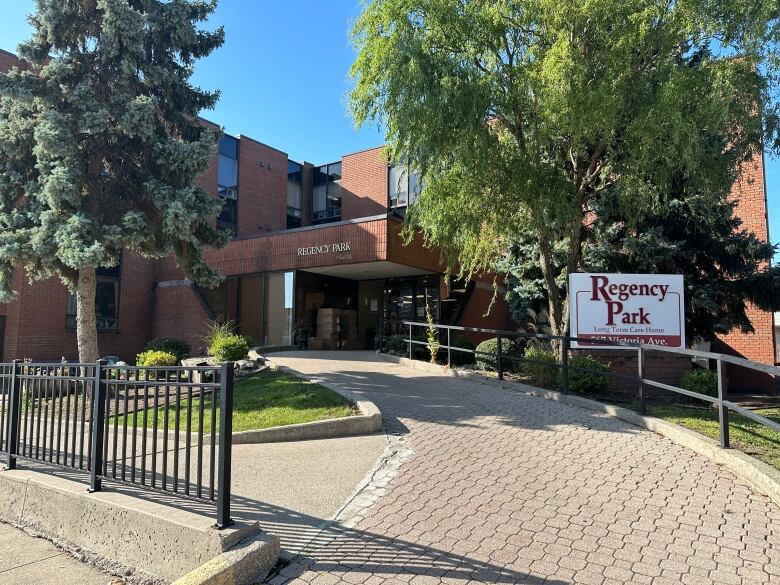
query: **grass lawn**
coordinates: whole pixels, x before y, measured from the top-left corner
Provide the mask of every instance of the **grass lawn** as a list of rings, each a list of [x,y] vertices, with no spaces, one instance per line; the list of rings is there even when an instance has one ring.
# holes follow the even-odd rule
[[[318,384],[293,376],[267,370],[255,376],[237,381],[234,386],[233,432],[346,417],[355,414],[354,406],[338,394]],[[204,432],[208,434],[211,430],[211,398],[204,399]],[[200,400],[194,397],[191,410],[192,432],[196,432]],[[181,400],[180,431],[186,431],[186,399]],[[175,418],[175,400],[171,400],[171,407],[168,418],[169,430],[174,430]],[[157,416],[158,428],[163,429],[164,415],[161,401]],[[152,408],[146,411],[147,428],[152,428],[154,415]],[[135,425],[140,427],[143,423],[143,414],[139,412]],[[133,426],[133,413],[128,413],[128,425]],[[120,415],[120,426],[123,421]],[[217,419],[219,409],[217,404]]]
[[[730,411],[730,442],[732,447],[757,458],[780,470],[780,434],[758,423]],[[685,427],[717,440],[719,439],[718,412],[714,409],[693,408],[681,406],[648,406],[648,414]],[[758,409],[756,413],[780,423],[780,408]]]

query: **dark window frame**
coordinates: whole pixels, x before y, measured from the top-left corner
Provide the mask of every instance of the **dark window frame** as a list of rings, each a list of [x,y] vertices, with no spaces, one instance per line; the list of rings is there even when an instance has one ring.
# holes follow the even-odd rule
[[[217,219],[217,228],[230,231],[234,237],[237,233],[239,208],[239,177],[240,173],[239,164],[239,156],[240,146],[239,139],[226,134],[221,137],[219,142],[217,164],[218,164],[217,173],[218,180],[217,187],[217,195],[223,202],[223,206]],[[236,161],[236,186],[227,186],[219,184],[219,162],[221,156],[232,159]],[[227,219],[223,215],[228,206],[226,201],[232,201],[232,212],[233,220]],[[225,146],[229,140],[235,147],[228,150]]]
[[[115,316],[101,316],[97,314],[97,297],[96,300],[96,320],[98,332],[120,332],[121,296],[122,264],[121,259],[118,266],[105,268],[98,267],[96,270],[96,298],[98,293],[98,288],[101,283],[109,283],[113,284],[114,290],[114,296]],[[68,291],[66,305],[66,330],[75,330],[77,327],[76,322],[77,316],[76,299],[76,295]]]
[[[315,167],[312,184],[312,198],[313,200],[314,187],[322,185],[325,185],[325,210],[314,210],[314,201],[312,200],[311,215],[311,220],[313,225],[318,225],[340,221],[342,218],[342,190],[341,186],[342,172],[342,161],[335,162]],[[335,192],[331,193],[332,184],[337,187],[337,198]],[[332,204],[331,201],[338,201],[337,205]]]
[[[415,172],[409,170],[409,166],[405,164],[393,164],[388,166],[388,182],[387,186],[388,190],[387,194],[388,210],[399,210],[407,208],[415,202],[420,195],[422,182],[419,177],[419,173]],[[394,185],[391,177],[393,168],[403,168],[406,186],[406,201],[402,203],[398,203],[398,198],[393,198],[392,195],[397,192],[398,184]],[[418,187],[416,191],[412,192],[411,188],[411,178],[413,174],[417,177],[416,184]]]
[[[294,229],[302,227],[303,219],[303,165],[294,161],[288,160],[288,183],[296,183],[299,188],[299,207],[290,206],[288,198],[287,213],[287,221],[286,223],[287,229]]]

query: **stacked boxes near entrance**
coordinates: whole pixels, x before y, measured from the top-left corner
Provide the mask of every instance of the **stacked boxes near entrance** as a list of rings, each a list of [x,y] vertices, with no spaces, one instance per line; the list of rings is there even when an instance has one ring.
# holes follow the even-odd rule
[[[368,349],[374,347],[379,332],[399,333],[404,319],[425,320],[425,306],[429,304],[435,321],[448,324],[513,330],[507,304],[500,298],[493,304],[492,277],[457,283],[444,271],[439,250],[424,247],[419,238],[407,244],[400,234],[406,207],[414,203],[420,188],[420,179],[401,165],[390,165],[382,147],[363,150],[322,165],[290,160],[286,153],[245,136],[224,136],[216,150],[210,167],[198,180],[199,187],[223,201],[223,211],[215,222],[234,234],[225,250],[207,250],[204,258],[227,278],[224,284],[215,290],[201,290],[181,273],[174,258],[148,259],[127,251],[115,271],[101,276],[103,293],[98,304],[100,351],[132,363],[147,341],[155,337],[172,336],[184,339],[195,353],[200,351],[210,319],[233,320],[239,329],[260,344],[318,349]],[[72,360],[78,356],[69,293],[56,278],[30,285],[20,271],[13,278],[19,298],[11,304],[0,304],[0,344],[3,359]],[[745,165],[742,178],[733,186],[738,215],[746,221],[744,227],[768,239],[762,158]],[[750,309],[756,334],[729,333],[718,348],[767,363],[774,362],[774,336],[772,314]],[[0,72],[24,64],[11,54],[0,50]]]
[[[348,349],[357,349],[358,345],[357,310],[326,308],[317,309],[316,336],[308,338],[308,349],[317,350]]]

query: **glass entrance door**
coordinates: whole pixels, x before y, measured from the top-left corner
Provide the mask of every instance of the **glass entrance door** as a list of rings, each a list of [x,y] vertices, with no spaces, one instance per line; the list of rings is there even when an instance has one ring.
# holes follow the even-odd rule
[[[271,273],[266,275],[265,313],[265,326],[264,345],[285,346],[292,345],[294,276],[294,272],[281,272],[279,273]]]

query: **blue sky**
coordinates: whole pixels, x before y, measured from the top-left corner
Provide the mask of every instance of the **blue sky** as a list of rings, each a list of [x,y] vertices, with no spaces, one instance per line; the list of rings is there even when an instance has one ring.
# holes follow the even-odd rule
[[[351,22],[360,12],[359,0],[310,0],[260,1],[222,0],[212,19],[213,26],[222,25],[226,28],[226,44],[198,64],[195,82],[202,87],[221,90],[221,99],[214,111],[204,112],[204,116],[224,126],[228,133],[246,135],[285,151],[293,159],[319,164],[336,160],[343,154],[381,144],[383,135],[374,127],[355,130],[346,110],[346,94],[350,86],[348,71],[354,55],[348,36]],[[32,0],[3,1],[0,8],[0,47],[15,52],[17,44],[30,35],[25,16],[35,7]],[[780,241],[780,160],[766,160],[770,236],[773,242]]]

